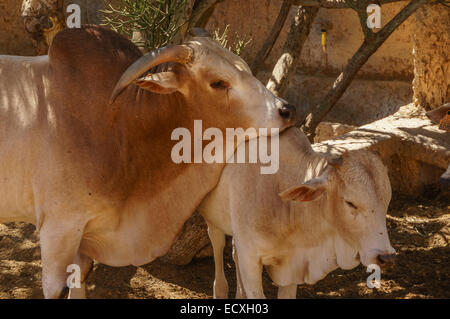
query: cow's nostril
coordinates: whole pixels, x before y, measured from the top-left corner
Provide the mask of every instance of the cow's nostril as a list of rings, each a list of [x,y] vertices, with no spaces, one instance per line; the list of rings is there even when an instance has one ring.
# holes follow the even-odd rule
[[[381,267],[382,266],[384,265],[384,260],[380,257],[382,256],[377,256],[377,261]]]
[[[396,254],[388,254],[384,255],[379,255],[377,256],[377,260],[380,266],[392,266],[395,264]]]
[[[291,121],[295,119],[296,111],[295,107],[294,106],[289,104],[285,104],[279,109],[279,113],[282,118],[287,120],[291,120]]]

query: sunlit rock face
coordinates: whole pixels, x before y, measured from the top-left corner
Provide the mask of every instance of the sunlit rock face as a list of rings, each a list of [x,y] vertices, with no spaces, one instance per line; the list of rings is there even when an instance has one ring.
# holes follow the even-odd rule
[[[450,74],[450,57],[448,49],[450,45],[450,34],[448,31],[450,28],[450,11],[441,5],[427,5],[417,10],[416,17],[413,56],[414,54],[414,78],[413,85],[415,105],[427,109],[434,109],[439,107],[450,100],[450,92],[448,89]]]

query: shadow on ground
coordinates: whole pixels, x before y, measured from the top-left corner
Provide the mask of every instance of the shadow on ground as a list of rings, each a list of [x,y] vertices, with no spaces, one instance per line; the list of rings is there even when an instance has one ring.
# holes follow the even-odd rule
[[[369,275],[363,265],[351,270],[336,270],[313,286],[302,286],[298,288],[297,298],[450,298],[450,204],[447,198],[441,197],[430,199],[412,200],[396,196],[390,205],[387,223],[392,244],[399,254],[396,266],[382,272],[381,288],[377,289],[367,289],[366,280]],[[96,264],[87,281],[88,298],[211,298],[214,275],[213,259],[209,257],[195,260],[187,266],[168,265],[158,260],[142,267],[127,267],[117,268]],[[4,225],[0,223],[0,298],[42,298],[40,251],[34,226],[22,223],[9,223]],[[236,288],[234,266],[229,245],[225,252],[225,269],[230,287],[230,296],[234,296]],[[277,289],[265,273],[263,284],[267,297],[272,298],[276,297]]]

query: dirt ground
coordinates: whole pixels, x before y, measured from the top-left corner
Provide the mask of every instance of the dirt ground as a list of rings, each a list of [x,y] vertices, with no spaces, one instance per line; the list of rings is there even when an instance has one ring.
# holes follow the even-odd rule
[[[396,267],[382,272],[381,289],[368,289],[365,283],[368,276],[364,267],[360,266],[352,270],[336,270],[313,286],[299,286],[297,298],[450,298],[450,203],[446,197],[441,196],[431,200],[415,201],[397,197],[390,204],[387,220],[392,246],[399,252]],[[96,263],[87,281],[88,291],[88,298],[211,298],[214,275],[214,267],[212,257],[197,259],[187,266],[168,265],[158,261],[142,267],[132,267],[114,268]],[[19,223],[10,223],[5,225],[0,224],[0,298],[42,298],[40,250],[34,225]],[[235,290],[234,267],[229,248],[226,252],[226,273],[230,286],[230,296],[234,296]],[[267,297],[272,298],[276,297],[276,288],[265,273],[264,278],[264,286]]]

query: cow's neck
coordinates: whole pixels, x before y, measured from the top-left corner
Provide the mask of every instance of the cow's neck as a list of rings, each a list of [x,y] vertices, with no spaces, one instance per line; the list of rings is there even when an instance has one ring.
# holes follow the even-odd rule
[[[181,176],[194,174],[196,180],[202,181],[206,188],[215,187],[210,185],[211,173],[222,169],[225,164],[215,165],[185,163],[177,164],[172,156],[172,150],[175,144],[179,143],[179,137],[172,141],[172,135],[175,130],[182,128],[190,132],[191,136],[191,151],[194,152],[193,142],[194,138],[194,120],[202,120],[204,125],[203,130],[211,125],[198,112],[198,106],[188,104],[181,94],[160,95],[156,94],[144,95],[142,99],[137,99],[136,106],[127,107],[123,114],[126,122],[122,123],[121,132],[127,142],[122,146],[133,160],[128,168],[131,172],[136,168],[140,169],[137,179],[153,180],[151,187],[154,192],[162,191],[165,187],[155,189],[154,180],[162,184],[167,185]]]
[[[321,233],[319,230],[316,234],[318,241],[312,245],[305,247],[301,245],[296,245],[290,257],[289,261],[286,265],[284,271],[273,271],[269,270],[274,281],[279,284],[313,284],[322,279],[330,272],[338,268],[347,269],[351,269],[355,267],[359,264],[358,251],[347,242],[337,233],[330,229],[330,231]],[[323,220],[318,223],[323,225]],[[308,242],[302,238],[303,242]]]
[[[328,165],[327,160],[322,154],[316,152],[312,149],[311,144],[302,131],[299,128],[291,127],[281,134],[280,141],[280,163],[279,180],[281,188],[285,189],[299,183],[303,183],[310,179],[314,178],[320,175]]]
[[[348,242],[342,235],[339,230],[341,226],[333,217],[332,199],[330,200],[320,199],[312,203],[304,203],[304,209],[300,215],[298,211],[293,210],[296,214],[295,218],[290,218],[297,226],[293,226],[305,231],[295,232],[290,242],[295,243],[291,252],[286,267],[285,277],[278,278],[275,276],[281,276],[283,272],[274,273],[275,278],[280,281],[285,280],[284,284],[288,283],[304,284],[302,283],[313,284],[323,278],[330,272],[340,267],[343,269],[350,269],[359,265],[358,251],[354,244]]]
[[[171,157],[172,146],[179,141],[171,141],[171,135],[174,129],[181,127],[193,132],[193,122],[195,115],[191,113],[192,108],[186,104],[181,95],[155,95],[151,106],[143,99],[123,117],[127,121],[121,123],[121,131],[126,142],[122,144],[120,152],[125,159],[124,176],[120,177],[121,182],[126,184],[126,192],[125,205],[123,209],[121,223],[116,234],[127,242],[128,247],[134,247],[129,262],[135,265],[144,264],[167,252],[184,223],[192,214],[203,199],[218,183],[224,164],[207,164],[203,163],[195,164],[175,164]]]

